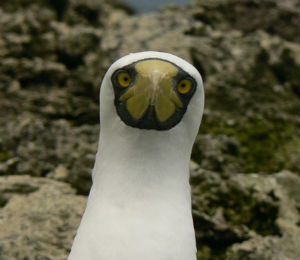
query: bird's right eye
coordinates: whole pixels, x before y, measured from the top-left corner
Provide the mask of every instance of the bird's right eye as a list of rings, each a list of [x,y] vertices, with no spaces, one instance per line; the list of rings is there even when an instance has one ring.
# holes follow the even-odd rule
[[[120,72],[117,76],[117,81],[120,86],[124,88],[128,87],[130,85],[131,81],[131,77],[129,73],[127,72]]]

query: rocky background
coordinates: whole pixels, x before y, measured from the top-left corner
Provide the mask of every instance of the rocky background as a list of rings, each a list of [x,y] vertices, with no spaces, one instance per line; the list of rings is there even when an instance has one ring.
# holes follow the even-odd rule
[[[137,15],[129,8],[113,0],[3,0],[0,4],[0,259],[43,259],[66,259],[83,211],[91,182],[91,170],[96,152],[99,130],[98,92],[101,79],[109,65],[117,58],[127,53],[148,50],[167,51],[187,59],[198,68],[204,79],[206,94],[206,106],[201,128],[193,149],[191,168],[191,180],[193,195],[193,212],[198,244],[198,258],[208,260],[278,260],[299,260],[300,190],[299,163],[299,101],[300,91],[299,2],[294,0],[242,0],[198,0],[188,7],[167,7],[156,13]]]

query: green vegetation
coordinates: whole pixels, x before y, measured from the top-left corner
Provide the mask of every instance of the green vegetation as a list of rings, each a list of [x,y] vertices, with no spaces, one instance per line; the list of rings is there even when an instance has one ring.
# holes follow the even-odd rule
[[[12,157],[11,152],[4,147],[0,144],[0,162],[3,162],[7,160]]]
[[[197,259],[211,259],[212,252],[211,251],[211,247],[204,245],[200,246],[202,247],[197,248]]]
[[[279,171],[283,169],[287,169],[293,171],[297,171],[299,166],[296,159],[299,158],[299,148],[300,142],[298,134],[298,127],[294,124],[290,122],[282,120],[273,121],[264,119],[251,119],[245,122],[238,122],[233,125],[229,125],[223,122],[220,122],[204,120],[201,130],[201,134],[205,134],[218,135],[223,134],[236,137],[240,144],[240,150],[236,158],[237,161],[241,162],[241,167],[244,172],[261,172],[270,173]],[[201,161],[197,154],[193,154],[192,158],[196,161]]]

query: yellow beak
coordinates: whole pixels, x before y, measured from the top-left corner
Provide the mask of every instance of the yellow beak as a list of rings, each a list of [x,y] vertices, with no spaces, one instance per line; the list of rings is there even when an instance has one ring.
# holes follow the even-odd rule
[[[120,101],[126,101],[126,108],[133,118],[140,119],[146,112],[149,106],[155,107],[154,108],[157,118],[161,123],[169,119],[174,114],[176,107],[183,107],[183,104],[178,95],[174,90],[174,77],[178,74],[178,69],[176,66],[169,62],[157,59],[149,59],[147,60],[142,60],[135,65],[135,69],[137,73],[136,79],[133,86],[126,91],[120,98]]]

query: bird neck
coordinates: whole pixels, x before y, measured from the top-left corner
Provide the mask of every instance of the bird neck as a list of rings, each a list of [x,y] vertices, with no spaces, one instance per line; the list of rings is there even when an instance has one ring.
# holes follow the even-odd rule
[[[118,134],[112,138],[108,138],[100,135],[100,140],[93,177],[93,181],[99,191],[106,191],[117,197],[114,199],[122,199],[124,195],[128,196],[130,193],[143,195],[153,198],[163,194],[177,197],[180,194],[185,197],[190,197],[189,184],[189,164],[191,149],[188,144],[184,142],[184,138],[175,138],[172,134],[164,132],[144,130],[135,132],[130,128],[130,135]]]
[[[93,172],[93,185],[90,192],[86,210],[84,215],[73,246],[70,259],[130,259],[134,260],[141,259],[196,259],[196,245],[191,210],[191,201],[188,169],[191,145],[186,142],[186,138],[174,138],[179,135],[170,131],[167,135],[157,131],[137,131],[133,128],[128,135],[126,131],[122,133],[118,129],[113,134],[102,128],[96,161]],[[74,254],[78,258],[72,258]]]

